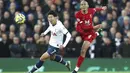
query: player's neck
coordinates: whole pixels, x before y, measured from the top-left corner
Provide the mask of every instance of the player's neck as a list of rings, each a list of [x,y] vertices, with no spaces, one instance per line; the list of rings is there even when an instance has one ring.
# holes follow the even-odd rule
[[[81,11],[83,14],[87,14],[88,12],[88,10],[82,10]]]

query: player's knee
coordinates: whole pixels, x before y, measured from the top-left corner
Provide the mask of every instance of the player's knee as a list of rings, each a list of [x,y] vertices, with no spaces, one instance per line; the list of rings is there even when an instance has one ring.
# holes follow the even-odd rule
[[[82,49],[81,52],[81,54],[85,55],[86,54],[86,50]]]
[[[50,58],[50,60],[54,60],[55,59],[55,55],[51,55]]]
[[[40,58],[41,61],[44,61],[50,57],[50,56],[46,51]]]

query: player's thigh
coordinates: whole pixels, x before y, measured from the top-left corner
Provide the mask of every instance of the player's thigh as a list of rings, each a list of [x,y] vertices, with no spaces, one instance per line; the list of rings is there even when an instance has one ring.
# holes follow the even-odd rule
[[[56,54],[57,50],[58,49],[54,47],[49,45],[48,48],[48,50],[42,55],[40,59],[42,60],[46,60],[47,59],[51,57],[49,56],[54,56],[52,55]]]
[[[54,54],[50,56],[50,60],[54,60],[56,56],[56,54]]]
[[[85,40],[83,43],[82,47],[81,52],[86,52],[88,49],[91,43],[89,41]]]
[[[44,61],[49,58],[50,58],[50,54],[49,56],[48,52],[46,52],[43,54],[42,55],[40,58],[40,60]]]

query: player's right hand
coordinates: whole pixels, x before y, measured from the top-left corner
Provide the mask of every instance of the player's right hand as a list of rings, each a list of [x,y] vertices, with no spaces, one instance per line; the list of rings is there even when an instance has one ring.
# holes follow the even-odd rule
[[[61,44],[59,49],[62,50],[64,49],[64,46],[62,45]]]

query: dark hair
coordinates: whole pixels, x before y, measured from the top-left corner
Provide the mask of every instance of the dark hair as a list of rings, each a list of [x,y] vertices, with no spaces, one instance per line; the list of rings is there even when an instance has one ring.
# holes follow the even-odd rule
[[[57,13],[56,12],[51,10],[51,11],[48,12],[48,15],[53,15],[55,18],[57,15]]]

